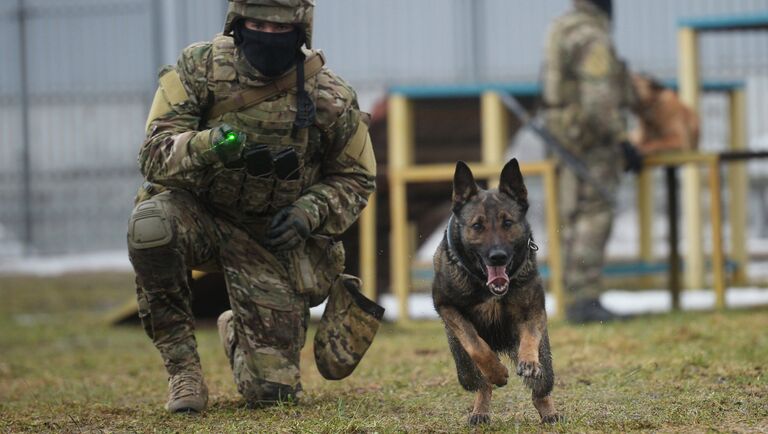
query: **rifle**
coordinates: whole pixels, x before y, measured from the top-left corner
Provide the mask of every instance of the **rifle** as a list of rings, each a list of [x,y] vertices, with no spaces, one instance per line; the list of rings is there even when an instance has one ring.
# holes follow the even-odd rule
[[[543,124],[541,118],[532,118],[513,95],[503,92],[499,92],[502,103],[508,109],[520,120],[523,128],[527,127],[540,137],[550,151],[556,155],[575,173],[578,178],[594,187],[603,199],[608,202],[613,206],[616,205],[615,198],[599,181],[592,177],[587,166],[579,159],[559,142],[549,131]]]

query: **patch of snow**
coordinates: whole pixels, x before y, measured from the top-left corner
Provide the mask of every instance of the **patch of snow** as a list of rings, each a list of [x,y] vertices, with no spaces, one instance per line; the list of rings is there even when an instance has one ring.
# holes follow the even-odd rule
[[[45,277],[56,276],[77,272],[102,272],[106,271],[129,272],[133,270],[129,260],[127,251],[110,251],[96,253],[56,256],[39,256],[21,257],[17,256],[12,259],[0,260],[0,274],[19,274]]]
[[[634,315],[654,313],[662,313],[671,311],[671,296],[669,292],[664,290],[632,291],[611,290],[601,295],[601,301],[607,309],[619,314],[630,314]],[[730,308],[741,308],[768,305],[768,289],[754,288],[730,288],[726,293],[726,305]],[[681,309],[686,311],[714,310],[715,302],[715,296],[713,291],[707,290],[685,290],[681,296]],[[408,308],[410,318],[422,320],[439,318],[433,306],[430,294],[422,293],[410,295]],[[379,302],[386,310],[384,318],[391,321],[399,317],[398,299],[389,293],[380,297]],[[548,315],[553,315],[556,309],[556,303],[552,294],[546,293],[546,308]]]

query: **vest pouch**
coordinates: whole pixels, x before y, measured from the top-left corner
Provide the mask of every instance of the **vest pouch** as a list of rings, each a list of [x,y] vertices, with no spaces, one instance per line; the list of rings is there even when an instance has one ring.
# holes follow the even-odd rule
[[[275,180],[272,174],[268,174],[260,176],[252,176],[246,173],[242,191],[242,197],[240,205],[241,211],[247,214],[254,215],[262,215],[269,211]]]
[[[301,196],[302,188],[302,182],[300,178],[295,180],[276,180],[272,200],[272,208],[276,211],[286,207],[292,204]]]
[[[308,297],[311,308],[319,305],[327,298],[331,287],[345,268],[345,251],[342,243],[327,237],[314,236],[309,238],[301,249],[297,249],[289,253],[289,273],[294,279],[294,286],[300,294]]]
[[[207,193],[207,197],[210,202],[216,206],[222,208],[232,208],[236,206],[239,198],[245,175],[244,169],[221,169],[213,178]]]

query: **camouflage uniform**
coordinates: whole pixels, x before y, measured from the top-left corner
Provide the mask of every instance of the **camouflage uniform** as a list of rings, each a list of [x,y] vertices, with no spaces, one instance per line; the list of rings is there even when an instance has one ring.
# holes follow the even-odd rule
[[[306,32],[306,47],[311,47],[312,0],[233,0],[224,33],[209,42],[194,44],[184,49],[175,67],[165,67],[160,74],[160,83],[147,124],[147,136],[137,160],[147,181],[132,215],[128,236],[130,257],[136,273],[139,313],[146,331],[159,350],[170,375],[200,371],[190,300],[189,274],[191,269],[222,270],[233,312],[226,326],[231,332],[225,344],[239,392],[252,404],[283,399],[300,392],[299,353],[304,343],[309,307],[321,303],[343,269],[344,248],[330,238],[345,231],[358,217],[374,189],[375,162],[367,125],[367,115],[359,111],[354,90],[326,67],[304,83],[318,111],[312,127],[295,130],[296,87],[252,106],[211,118],[207,114],[211,106],[244,89],[266,86],[273,82],[253,68],[234,45],[231,35],[233,20],[246,17],[285,23],[300,23]],[[244,168],[225,168],[211,149],[210,137],[214,128],[225,123],[247,135],[246,146],[266,145],[273,156],[290,147],[299,154],[301,175],[297,180],[278,180],[273,176],[252,177]],[[288,206],[299,207],[309,219],[312,235],[300,249],[275,253],[265,247],[265,232],[276,211]],[[306,48],[307,57],[318,54]]]
[[[575,0],[575,8],[554,23],[548,36],[544,77],[544,98],[547,127],[569,150],[586,164],[593,178],[599,181],[614,197],[619,187],[623,156],[619,144],[625,137],[625,121],[622,110],[632,96],[624,64],[617,58],[611,39],[611,23],[609,17],[595,5],[586,0]],[[611,230],[614,211],[611,203],[599,194],[597,190],[581,179],[566,165],[561,163],[559,168],[561,217],[565,266],[565,284],[572,302],[599,297],[601,290],[601,273],[604,261],[605,246]]]

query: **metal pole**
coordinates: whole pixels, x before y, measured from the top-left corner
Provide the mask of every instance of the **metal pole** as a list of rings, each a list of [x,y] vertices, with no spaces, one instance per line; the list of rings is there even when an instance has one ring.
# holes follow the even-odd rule
[[[371,300],[377,300],[377,256],[376,251],[377,235],[376,228],[377,208],[376,191],[370,197],[367,205],[360,216],[359,221],[359,254],[360,276],[363,281],[363,293]]]
[[[709,185],[711,197],[710,210],[711,214],[712,232],[712,260],[713,282],[714,290],[716,297],[716,309],[722,309],[726,307],[725,268],[725,262],[722,244],[722,216],[720,166],[719,157],[715,156],[713,160],[708,164],[709,168]]]
[[[408,224],[407,189],[406,181],[402,178],[402,173],[412,166],[413,160],[414,136],[413,112],[411,103],[404,95],[393,95],[389,97],[388,142],[388,174],[390,186],[390,222],[392,227],[390,237],[390,285],[398,299],[399,312],[398,321],[402,323],[409,321],[409,298],[411,283],[411,263]]]
[[[699,289],[704,287],[704,261],[702,235],[703,221],[701,210],[701,176],[697,165],[690,164],[682,168],[682,188],[683,194],[682,211],[685,224],[684,228],[686,241],[685,264],[685,282],[688,287]],[[695,28],[683,28],[678,31],[679,57],[679,81],[681,101],[698,113],[699,109],[700,89],[699,60],[699,51],[698,38]]]
[[[679,233],[678,218],[678,198],[677,167],[673,166],[668,166],[665,171],[666,175],[666,179],[668,203],[668,213],[669,233],[668,237],[669,249],[669,286],[672,302],[672,309],[676,311],[680,309],[680,301],[681,289],[680,272],[681,270],[678,246]]]
[[[728,215],[731,231],[731,256],[737,265],[733,278],[735,284],[744,285],[748,283],[748,274],[749,254],[747,246],[747,210],[749,183],[746,163],[742,162],[731,163],[728,174],[729,196],[729,211]],[[730,98],[730,151],[746,151],[746,100],[744,88],[731,91]]]
[[[33,238],[32,202],[30,139],[29,87],[28,76],[27,42],[26,37],[26,13],[24,4],[24,0],[18,0],[18,17],[20,57],[19,59],[21,100],[20,104],[22,124],[21,138],[22,180],[22,200],[24,203],[24,247],[26,255],[31,254]]]
[[[509,138],[509,128],[506,110],[498,93],[491,91],[482,93],[481,98],[482,162],[487,165],[495,165],[502,164],[504,159],[504,154]],[[489,188],[498,188],[498,178],[494,177],[493,179],[489,179]]]
[[[152,16],[150,17],[152,29],[152,37],[153,41],[152,54],[153,65],[151,65],[152,71],[152,83],[156,82],[156,75],[159,68],[163,61],[165,53],[163,42],[163,27],[164,11],[162,2],[154,0],[149,0],[149,10]],[[150,98],[152,98],[154,94],[154,86],[150,86]]]
[[[472,80],[477,81],[481,80],[481,76],[484,68],[486,57],[485,42],[482,37],[485,26],[485,0],[470,0],[471,28],[471,47],[470,60],[472,66],[470,70]]]

